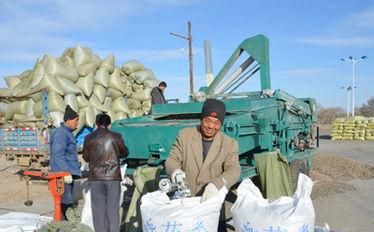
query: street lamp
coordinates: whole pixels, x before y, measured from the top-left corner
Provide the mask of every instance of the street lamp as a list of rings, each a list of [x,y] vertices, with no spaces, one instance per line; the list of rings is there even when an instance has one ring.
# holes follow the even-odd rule
[[[355,87],[356,89],[355,82],[355,65],[362,60],[368,58],[367,56],[362,56],[359,58],[355,58],[351,56],[349,56],[348,59],[345,59],[341,58],[341,61],[346,61],[351,63],[352,65],[352,86],[351,84],[352,92],[352,116],[355,116]]]
[[[347,117],[349,117],[350,111],[350,93],[352,90],[351,86],[346,87],[348,88],[345,87],[341,87],[341,89],[343,89],[347,90]]]

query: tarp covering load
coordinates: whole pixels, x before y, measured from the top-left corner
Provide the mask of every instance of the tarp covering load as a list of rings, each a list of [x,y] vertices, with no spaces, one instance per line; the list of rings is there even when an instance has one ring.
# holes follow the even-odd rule
[[[358,116],[353,117],[341,118],[335,119],[333,123],[333,129],[331,134],[332,140],[374,140],[374,118],[369,118]]]
[[[260,191],[249,178],[242,181],[238,188],[238,197],[231,209],[233,216],[235,231],[293,231],[314,232],[315,216],[314,208],[310,196],[312,189],[313,183],[311,179],[305,175],[299,174],[296,192],[292,197],[281,197],[271,202],[263,197]]]
[[[27,119],[37,121],[42,119],[42,110],[41,91],[48,91],[49,120],[52,125],[60,125],[55,121],[60,119],[63,112],[67,103],[84,117],[85,126],[92,127],[95,115],[100,112],[106,112],[111,115],[113,121],[130,117],[141,116],[150,112],[150,92],[153,87],[157,86],[159,82],[152,71],[139,62],[134,60],[124,63],[121,68],[115,65],[115,57],[111,55],[102,60],[88,48],[78,46],[66,49],[60,57],[56,58],[45,54],[41,60],[37,60],[32,70],[28,70],[18,75],[4,77],[9,88],[2,88],[0,92],[1,103],[7,108],[5,120],[10,121]]]
[[[255,154],[255,158],[257,169],[260,179],[261,183],[262,191],[267,199],[273,200],[278,198],[282,196],[290,196],[293,194],[293,190],[291,177],[291,173],[289,165],[287,159],[280,154],[279,150],[270,152],[266,152]]]

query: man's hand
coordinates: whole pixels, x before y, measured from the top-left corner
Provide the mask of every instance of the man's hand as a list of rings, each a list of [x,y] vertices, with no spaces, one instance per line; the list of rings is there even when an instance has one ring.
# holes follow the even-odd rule
[[[69,176],[64,176],[64,183],[69,184],[71,184],[73,181],[72,175],[67,175]]]
[[[201,198],[201,203],[204,202],[217,195],[219,191],[215,185],[211,183],[209,183],[205,188],[204,192]]]
[[[174,183],[175,185],[176,181],[176,177],[179,175],[184,175],[185,177],[185,172],[180,169],[175,169],[177,170],[174,170],[171,176],[171,180],[173,184]]]

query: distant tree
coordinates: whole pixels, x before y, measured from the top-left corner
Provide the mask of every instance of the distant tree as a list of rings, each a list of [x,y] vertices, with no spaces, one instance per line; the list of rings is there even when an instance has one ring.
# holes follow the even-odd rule
[[[368,103],[365,103],[360,107],[358,109],[360,115],[367,117],[374,117],[374,97],[372,97],[366,102]]]
[[[328,108],[320,108],[318,112],[318,123],[321,124],[331,124],[334,120],[335,119],[340,117],[344,117],[346,116],[346,112],[343,108],[339,107],[332,107]]]

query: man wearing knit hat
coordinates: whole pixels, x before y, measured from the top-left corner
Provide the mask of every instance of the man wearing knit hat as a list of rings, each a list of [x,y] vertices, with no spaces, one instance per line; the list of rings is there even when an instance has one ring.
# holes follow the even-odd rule
[[[64,122],[61,122],[61,126],[53,131],[51,135],[50,144],[50,167],[52,172],[56,172],[63,171],[71,173],[69,176],[64,177],[64,193],[62,199],[61,207],[62,215],[66,218],[65,212],[69,207],[73,207],[73,197],[74,179],[80,178],[81,174],[80,169],[80,165],[78,160],[76,140],[72,132],[76,129],[78,124],[79,116],[68,104],[65,109],[64,118]]]
[[[169,156],[165,163],[166,172],[171,176],[173,182],[177,174],[185,174],[187,183],[192,196],[202,196],[203,201],[217,194],[218,190],[224,187],[229,189],[238,181],[241,171],[238,156],[238,145],[237,141],[227,136],[220,130],[225,118],[226,110],[225,106],[223,102],[215,99],[207,99],[203,105],[201,115],[201,123],[196,127],[182,129],[178,135],[174,143]],[[222,223],[221,221],[219,231],[225,231],[226,229],[221,227]]]

